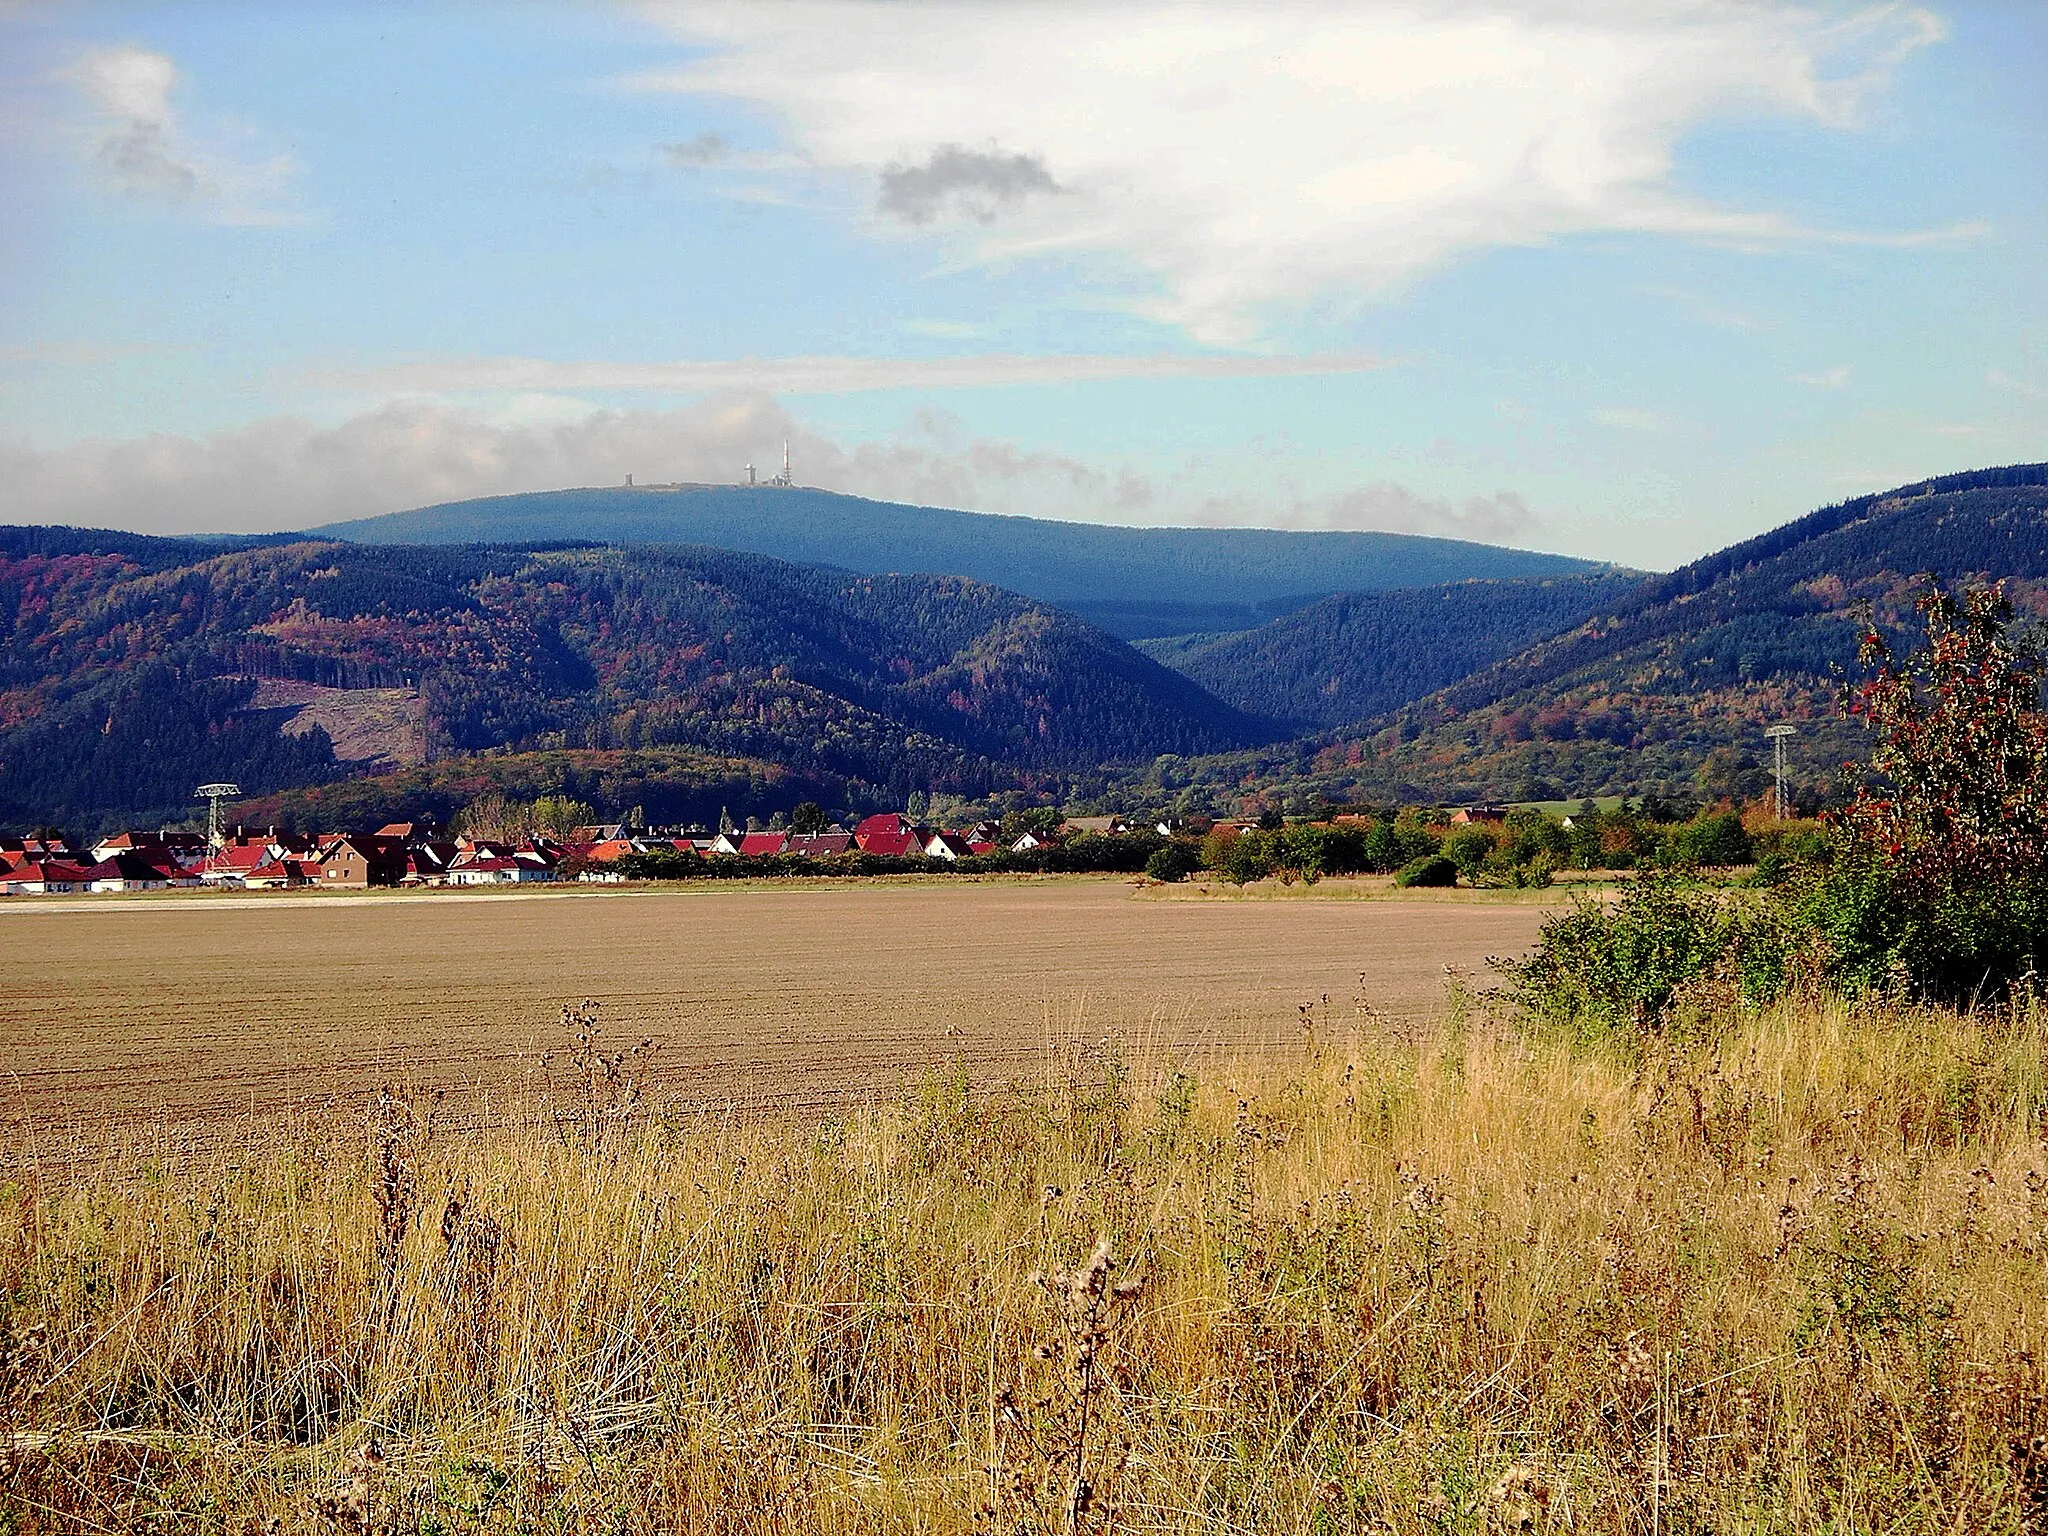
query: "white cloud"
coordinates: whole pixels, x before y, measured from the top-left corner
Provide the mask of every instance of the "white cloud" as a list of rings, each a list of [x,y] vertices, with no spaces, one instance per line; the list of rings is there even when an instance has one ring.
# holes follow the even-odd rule
[[[1843,363],[1819,372],[1794,376],[1794,382],[1819,388],[1839,389],[1847,383],[1852,373],[1852,366]]]
[[[1691,128],[1732,114],[1774,114],[1847,130],[1905,57],[1944,35],[1930,11],[1895,3],[1846,12],[1742,0],[1425,0],[1346,7],[1294,4],[1195,9],[1169,1],[1094,7],[1057,0],[945,3],[802,0],[752,6],[649,0],[645,12],[704,53],[683,66],[634,76],[635,88],[731,98],[768,111],[809,183],[821,170],[866,200],[878,231],[912,223],[945,231],[959,261],[988,263],[1055,256],[1086,263],[1131,306],[1215,343],[1243,344],[1311,305],[1352,305],[1471,251],[1605,231],[1652,232],[1749,246],[1818,240],[1909,242],[1969,237],[1979,226],[1910,233],[1815,232],[1782,215],[1711,206],[1679,188],[1673,151]]]
[[[726,390],[757,390],[783,394],[835,394],[911,388],[948,389],[1140,379],[1297,377],[1360,373],[1392,366],[1392,360],[1363,354],[1261,355],[1228,354],[1058,355],[983,354],[924,358],[853,357],[840,355],[657,363],[567,362],[511,357],[456,358],[359,370],[326,370],[309,374],[309,383],[350,389],[441,394],[514,390],[578,390],[689,394]]]
[[[1538,525],[1526,504],[1510,491],[1453,502],[1384,483],[1329,495],[1278,483],[1255,494],[1219,495],[1197,466],[1157,477],[968,434],[950,418],[927,413],[897,439],[845,445],[821,435],[764,394],[728,394],[667,411],[606,411],[545,394],[520,398],[492,418],[433,402],[396,402],[328,428],[295,419],[271,419],[204,439],[163,435],[120,442],[84,442],[49,451],[0,442],[0,483],[7,484],[9,519],[159,532],[256,532],[305,527],[466,497],[566,486],[664,482],[737,482],[746,463],[775,464],[787,438],[799,482],[888,500],[1110,523],[1236,525],[1419,532],[1489,540],[1524,537]]]
[[[200,210],[215,223],[262,225],[298,222],[300,217],[281,200],[295,171],[289,155],[253,158],[245,145],[222,145],[225,129],[203,138],[185,128],[172,101],[181,76],[169,56],[131,45],[86,52],[66,73],[92,112],[88,135],[93,166],[104,183],[121,194]]]

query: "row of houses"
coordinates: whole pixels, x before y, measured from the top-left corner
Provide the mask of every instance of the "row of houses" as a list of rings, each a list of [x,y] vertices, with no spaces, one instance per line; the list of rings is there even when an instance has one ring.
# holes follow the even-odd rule
[[[836,826],[817,832],[756,831],[692,832],[663,837],[611,824],[579,828],[563,839],[536,837],[513,840],[443,835],[431,823],[391,822],[370,833],[302,834],[275,828],[254,832],[238,827],[215,848],[201,834],[182,831],[125,831],[78,850],[61,839],[0,838],[0,895],[56,895],[214,887],[252,889],[462,886],[552,881],[567,876],[598,883],[623,879],[615,867],[629,855],[670,851],[706,858],[827,858],[857,852],[880,856],[952,861],[1006,851],[1021,852],[1055,843],[1056,835],[1031,832],[1005,838],[994,821],[961,830],[930,827],[894,813],[864,818],[851,830]],[[1122,831],[1106,825],[1074,826],[1077,831]]]
[[[258,834],[239,828],[216,849],[200,834],[177,831],[121,833],[78,851],[59,839],[0,839],[0,895],[61,895],[206,887],[276,889],[312,886],[338,890],[407,885],[462,885],[553,879],[563,856],[560,848],[537,839],[514,843],[470,838],[442,839],[418,824],[394,822],[373,833],[302,834],[273,828]]]
[[[618,835],[588,843],[571,843],[569,853],[580,865],[600,867],[583,873],[582,878],[603,878],[602,866],[615,863],[630,854],[670,849],[703,857],[782,858],[825,858],[857,852],[890,857],[920,857],[951,860],[1041,846],[1044,840],[1031,834],[1005,840],[995,822],[985,822],[965,831],[936,829],[892,813],[866,817],[850,831],[838,826],[815,832],[729,830],[716,834],[688,834],[672,837]]]

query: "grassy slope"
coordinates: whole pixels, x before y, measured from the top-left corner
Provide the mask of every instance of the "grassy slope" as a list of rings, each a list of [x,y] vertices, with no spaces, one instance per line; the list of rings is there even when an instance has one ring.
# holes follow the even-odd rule
[[[803,1122],[676,1106],[641,1113],[558,1058],[553,1091],[474,1131],[436,1125],[426,1096],[249,1133],[214,1151],[161,1141],[11,1147],[20,1238],[3,1249],[12,1530],[71,1530],[173,1510],[176,1524],[634,1532],[1064,1530],[1078,1472],[1105,1526],[1176,1531],[1824,1530],[2021,1532],[2043,1507],[2048,1243],[2042,1021],[1840,1010],[1813,1002],[1763,1019],[1725,1019],[1716,1044],[1608,1058],[1464,1021],[1412,1041],[1334,1033],[1319,1010],[1293,1064],[1128,1069],[1102,1046],[1061,1051],[1038,1084],[988,1096],[940,1079],[896,1105]]]

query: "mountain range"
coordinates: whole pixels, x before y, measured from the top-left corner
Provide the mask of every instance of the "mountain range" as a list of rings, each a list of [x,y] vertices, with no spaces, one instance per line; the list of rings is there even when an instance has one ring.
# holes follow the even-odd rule
[[[1585,583],[1576,589],[1600,599],[1550,635],[1497,653],[1459,678],[1344,725],[1306,733],[1280,746],[1178,767],[1176,790],[1193,803],[1251,781],[1294,799],[1448,800],[1543,799],[1621,792],[1679,797],[1755,792],[1764,781],[1765,727],[1792,723],[1791,762],[1805,795],[1826,795],[1855,777],[1868,749],[1860,730],[1838,707],[1843,684],[1855,676],[1860,625],[1867,618],[1902,639],[1916,630],[1911,601],[1929,575],[1947,582],[2002,580],[2024,619],[2048,618],[2048,465],[2033,464],[1947,476],[1836,504],[1667,574],[1624,584]],[[1245,635],[1200,646],[1179,663],[1225,698],[1243,698],[1261,675],[1277,678],[1298,719],[1310,697],[1283,685],[1348,650],[1356,632],[1319,630],[1316,607]],[[1465,595],[1466,612],[1492,611],[1518,623],[1515,605],[1476,591]],[[1367,605],[1367,622],[1385,628],[1386,610]]]
[[[921,572],[963,576],[1053,604],[1125,638],[1244,628],[1300,608],[1329,593],[1411,588],[1472,579],[1559,575],[1596,569],[1592,562],[1462,541],[1393,533],[1111,526],[903,505],[802,487],[682,485],[577,489],[475,499],[325,526],[313,535],[373,544],[443,544],[590,541],[620,545],[706,545],[864,573]]]
[[[1125,641],[1067,607],[962,573],[907,575],[881,570],[911,544],[861,556],[844,517],[804,536],[835,539],[831,564],[694,544],[611,545],[607,510],[694,506],[691,492],[591,492],[424,509],[373,526],[446,539],[406,545],[298,535],[262,540],[187,540],[58,528],[0,528],[0,830],[180,818],[202,779],[241,782],[252,811],[340,821],[450,810],[481,791],[567,789],[614,815],[636,804],[667,820],[761,813],[816,798],[836,810],[896,809],[914,791],[988,800],[1097,800],[1113,809],[1221,809],[1243,801],[1447,800],[1747,792],[1757,786],[1765,723],[1792,721],[1802,792],[1824,792],[1864,750],[1834,702],[1853,661],[1859,613],[1904,628],[1917,576],[2005,578],[2023,611],[2048,614],[2048,465],[1951,476],[1841,503],[1664,576],[1641,577],[1496,550],[1452,581],[1307,595],[1314,580],[1358,582],[1368,536],[1100,529],[989,517],[980,566],[1038,539],[1027,580],[1095,592],[1074,603],[1152,603],[1151,619],[1203,617],[1200,630]],[[1377,572],[1418,569],[1476,547],[1390,536]],[[755,542],[797,537],[808,491],[749,491],[785,521]],[[1225,581],[1229,549],[1268,550]],[[561,497],[600,497],[577,525]]]
[[[1269,738],[1272,729],[1071,614],[959,576],[859,575],[711,548],[564,549],[372,546],[313,540],[234,549],[69,530],[13,529],[0,534],[0,609],[14,616],[0,659],[0,823],[171,812],[201,779],[230,779],[258,792],[452,756],[513,750],[678,748],[785,768],[835,786],[842,803],[899,803],[913,788],[979,795],[1166,753],[1208,753]],[[365,706],[383,727],[360,730]]]

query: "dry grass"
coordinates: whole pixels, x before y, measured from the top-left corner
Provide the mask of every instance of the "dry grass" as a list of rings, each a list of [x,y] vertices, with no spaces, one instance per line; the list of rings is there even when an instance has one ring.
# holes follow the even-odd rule
[[[2024,1531],[2048,1521],[2042,1330],[2048,1311],[2044,1021],[1804,1006],[1727,1028],[1716,1044],[1608,1056],[1530,1038],[1477,1014],[1407,1037],[1307,1010],[1297,1061],[1194,1077],[1099,1046],[1062,1050],[1031,1085],[980,1095],[961,1073],[936,1076],[900,1102],[816,1120],[689,1113],[638,1102],[637,1064],[581,1015],[520,1127],[451,1136],[428,1100],[374,1093],[345,1121],[301,1125],[231,1151],[142,1144],[91,1168],[12,1167],[0,1412],[7,1530],[411,1531]]]

